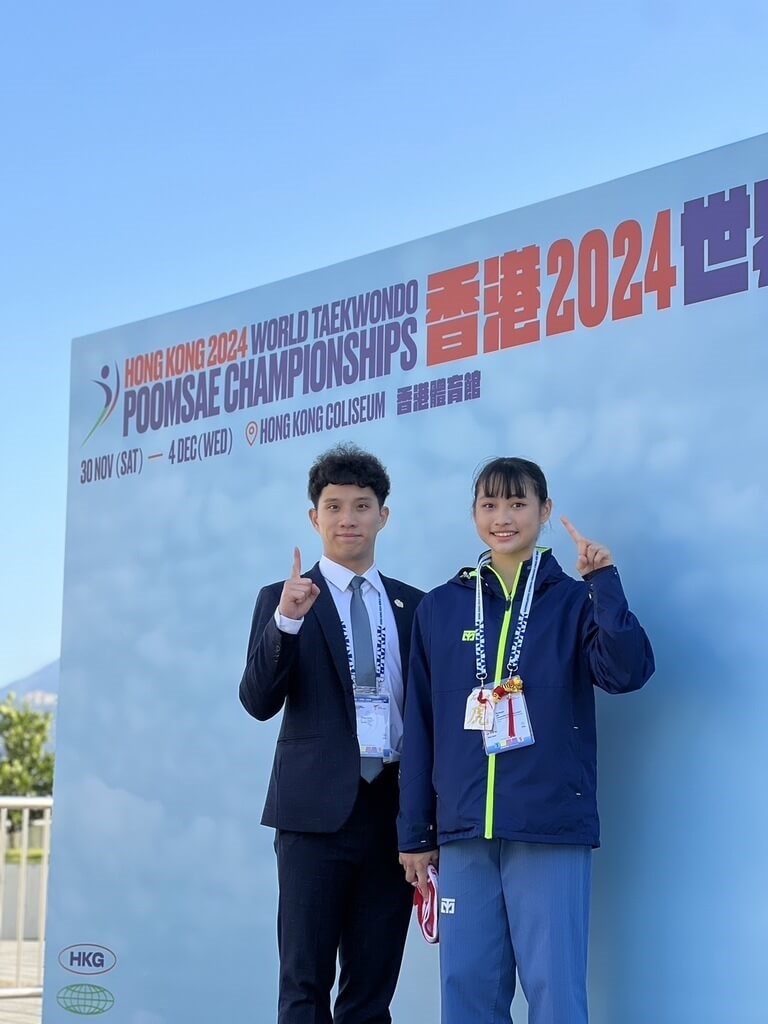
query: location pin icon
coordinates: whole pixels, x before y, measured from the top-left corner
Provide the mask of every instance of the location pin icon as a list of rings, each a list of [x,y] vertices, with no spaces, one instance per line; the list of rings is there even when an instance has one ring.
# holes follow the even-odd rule
[[[251,446],[255,443],[258,433],[258,425],[255,421],[251,421],[246,425],[245,434],[247,442]]]

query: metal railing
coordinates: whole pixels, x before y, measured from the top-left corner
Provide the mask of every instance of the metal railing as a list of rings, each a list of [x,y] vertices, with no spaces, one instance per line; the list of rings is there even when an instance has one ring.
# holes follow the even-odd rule
[[[0,795],[0,999],[23,996],[39,996],[42,992],[45,929],[52,807],[52,797],[13,797]],[[39,834],[34,861],[30,855],[30,837],[33,830]]]

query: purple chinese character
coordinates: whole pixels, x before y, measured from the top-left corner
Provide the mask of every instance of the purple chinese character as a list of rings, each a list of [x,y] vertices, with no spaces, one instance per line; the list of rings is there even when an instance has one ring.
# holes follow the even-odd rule
[[[421,411],[429,408],[429,382],[425,382],[414,385],[414,411]]]
[[[430,407],[444,406],[446,403],[446,378],[439,378],[430,382]]]
[[[467,401],[479,398],[480,392],[481,374],[479,370],[464,374],[464,399]]]
[[[411,385],[398,388],[397,393],[397,415],[407,414],[412,412],[412,398],[413,390]]]
[[[452,404],[463,401],[463,388],[464,380],[462,375],[452,375],[447,380],[447,400],[448,404]]]
[[[758,279],[758,287],[768,286],[768,179],[755,183],[754,189],[754,228],[756,241],[753,250],[753,269],[759,272]]]
[[[750,225],[750,200],[745,185],[729,189],[728,196],[723,192],[709,195],[706,201],[702,198],[686,202],[681,217],[681,238],[684,251],[684,304],[690,304],[747,290],[749,285],[749,267],[747,259],[747,230]]]

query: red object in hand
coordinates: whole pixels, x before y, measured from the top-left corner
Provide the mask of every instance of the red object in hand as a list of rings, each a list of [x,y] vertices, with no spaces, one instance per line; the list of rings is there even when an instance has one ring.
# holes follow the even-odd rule
[[[424,937],[429,944],[438,943],[438,873],[432,864],[427,867],[427,881],[428,893],[427,898],[423,896],[417,886],[414,891],[414,905],[416,909],[417,921]]]

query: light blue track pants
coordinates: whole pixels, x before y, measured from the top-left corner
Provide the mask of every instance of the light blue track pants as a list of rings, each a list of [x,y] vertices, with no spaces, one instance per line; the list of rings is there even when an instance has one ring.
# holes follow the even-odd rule
[[[591,874],[591,848],[583,846],[553,845],[479,839],[453,841],[440,847],[439,890],[441,911],[439,920],[442,1024],[511,1024],[510,1007],[515,991],[516,968],[529,1006],[529,1024],[588,1024],[586,980]]]

